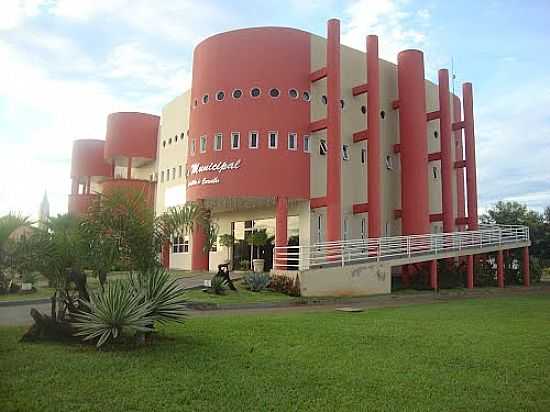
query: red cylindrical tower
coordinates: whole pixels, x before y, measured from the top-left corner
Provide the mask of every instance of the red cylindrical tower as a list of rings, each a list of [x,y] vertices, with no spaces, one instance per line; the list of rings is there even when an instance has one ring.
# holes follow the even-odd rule
[[[523,284],[526,288],[530,286],[530,270],[529,263],[530,265],[529,258],[529,248],[524,246],[523,251],[522,257],[523,269]]]
[[[500,250],[497,253],[497,275],[498,287],[500,288],[504,288],[504,261],[503,252],[504,251]]]
[[[328,142],[327,165],[327,241],[336,241],[342,238],[341,228],[342,215],[341,210],[341,102],[340,49],[340,22],[336,19],[330,19],[328,23],[327,58],[327,97],[328,101],[327,110],[327,138]]]
[[[465,205],[464,167],[460,167],[456,169],[456,180],[457,202],[457,209],[456,213],[458,218],[463,218],[466,216]],[[460,128],[453,132],[455,143],[455,160],[460,162],[460,161],[464,160],[463,146],[462,129]],[[462,117],[461,114],[461,103],[459,98],[453,95],[453,122],[460,122]],[[464,225],[458,225],[459,230],[464,230]]]
[[[463,90],[464,127],[466,154],[466,176],[468,196],[467,197],[469,230],[478,230],[477,192],[476,163],[474,127],[473,104],[473,92],[471,83],[463,83]]]
[[[439,85],[440,137],[441,161],[441,178],[442,200],[443,228],[444,232],[453,232],[455,227],[452,186],[453,169],[452,148],[452,135],[449,83],[449,75],[447,69],[442,69],[438,71]]]
[[[425,89],[423,53],[417,50],[406,50],[399,53],[398,58],[399,121],[400,125],[401,190],[402,224],[402,231],[403,235],[428,233],[430,229],[429,214],[427,131]]]
[[[367,193],[368,199],[368,235],[372,238],[377,238],[381,236],[381,173],[380,166],[381,162],[380,135],[380,93],[378,37],[370,34],[367,38],[367,85],[368,89],[367,96],[367,117],[368,139],[367,167],[368,181]]]

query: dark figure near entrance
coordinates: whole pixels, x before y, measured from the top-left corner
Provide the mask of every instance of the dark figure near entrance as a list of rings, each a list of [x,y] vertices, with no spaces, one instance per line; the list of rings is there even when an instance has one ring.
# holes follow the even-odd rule
[[[236,291],[236,289],[230,277],[229,263],[224,263],[226,264],[222,264],[218,265],[218,272],[215,276],[223,278],[231,290]]]

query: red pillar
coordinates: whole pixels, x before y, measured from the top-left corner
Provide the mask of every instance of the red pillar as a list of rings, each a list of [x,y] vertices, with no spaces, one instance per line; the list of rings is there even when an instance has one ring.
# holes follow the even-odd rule
[[[464,173],[464,168],[460,168],[456,169],[456,175],[457,183],[456,181],[457,199],[457,218],[463,218],[466,216],[465,205],[465,196]],[[454,132],[455,146],[455,160],[460,161],[464,160],[463,145],[462,129],[459,129]],[[453,96],[453,121],[457,122],[461,121],[461,104],[460,100],[457,96]],[[459,225],[459,230],[464,230],[464,225]]]
[[[423,52],[416,50],[406,50],[399,53],[398,58],[399,121],[400,125],[401,190],[402,228],[402,235],[430,233],[429,214],[428,173],[427,132]]]
[[[474,288],[474,256],[472,255],[468,255],[467,258],[467,283],[466,288],[470,289]]]
[[[131,179],[132,160],[132,157],[130,157],[128,158],[127,175],[127,179]]]
[[[452,137],[450,101],[449,84],[449,75],[447,69],[442,69],[438,71],[439,83],[440,138],[441,158],[441,174],[443,229],[444,232],[453,232],[455,227],[455,223],[452,188],[453,164],[452,157]]]
[[[209,270],[209,251],[205,251],[205,247],[207,239],[207,236],[205,228],[197,224],[194,224],[192,236],[192,247],[191,266],[192,270]],[[203,202],[199,200],[200,207],[203,207]]]
[[[432,260],[430,263],[430,287],[435,290],[439,289],[438,288],[438,275],[437,260]]]
[[[498,287],[500,288],[504,288],[504,263],[503,252],[504,251],[500,250],[497,253],[497,275]]]
[[[380,137],[380,99],[378,37],[370,34],[367,38],[367,84],[368,88],[367,97],[367,116],[368,138],[367,166],[368,184],[367,188],[368,206],[368,234],[370,238],[377,238],[381,236],[381,200]]]
[[[171,251],[170,242],[168,241],[164,243],[163,243],[162,247],[161,256],[161,263],[164,268],[168,270],[170,267],[170,249]]]
[[[327,60],[327,97],[328,101],[327,110],[327,138],[328,142],[327,165],[327,241],[336,241],[341,240],[341,221],[342,219],[341,210],[341,106],[340,102],[341,98],[340,63],[340,22],[336,19],[330,19],[328,23]]]
[[[410,269],[409,265],[403,265],[401,268],[401,287],[409,287],[410,285]]]
[[[89,175],[87,178],[86,190],[86,194],[90,194],[91,188],[91,178]]]
[[[529,255],[529,251],[528,247],[524,247],[523,250],[523,284],[526,288],[530,286],[530,276]]]
[[[288,245],[287,232],[288,210],[288,199],[285,197],[276,197],[276,208],[275,247],[285,247]],[[285,261],[278,259],[276,262],[278,266],[286,266],[286,259]]]
[[[478,230],[477,193],[476,165],[475,148],[474,126],[473,109],[473,95],[471,83],[463,83],[463,98],[464,120],[465,145],[466,149],[466,174],[468,197],[467,195],[468,211],[469,230]]]

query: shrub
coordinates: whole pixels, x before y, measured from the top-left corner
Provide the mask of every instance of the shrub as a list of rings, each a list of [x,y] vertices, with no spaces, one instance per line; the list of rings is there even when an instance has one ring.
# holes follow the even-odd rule
[[[37,281],[38,280],[38,276],[36,272],[28,271],[27,271],[23,273],[22,278],[22,282],[25,283],[30,283],[34,285]]]
[[[106,286],[97,293],[91,293],[89,302],[81,301],[86,310],[74,314],[72,324],[77,331],[75,336],[83,336],[84,340],[98,339],[97,347],[101,346],[109,340],[118,338],[124,331],[145,332],[151,332],[154,319],[151,314],[152,310],[151,304],[144,300],[142,295],[136,293],[129,283],[121,280],[108,282]]]
[[[271,277],[271,281],[268,287],[274,291],[290,295],[291,296],[300,296],[300,286],[299,279],[298,275],[294,281],[291,277],[284,275],[276,275]]]
[[[214,276],[211,281],[211,285],[210,287],[211,291],[218,295],[226,293],[225,292],[225,288],[227,284],[227,280],[220,276]]]
[[[466,276],[466,270],[464,265],[457,265],[454,261],[454,259],[446,260],[448,259],[443,259],[438,261],[438,285],[440,289],[448,289],[464,287],[464,283]]]
[[[269,285],[271,281],[271,277],[266,273],[261,273],[249,272],[243,276],[243,281],[247,288],[252,291],[257,292],[264,290]]]
[[[249,270],[250,268],[250,261],[246,259],[244,259],[239,262],[239,269],[242,270]]]

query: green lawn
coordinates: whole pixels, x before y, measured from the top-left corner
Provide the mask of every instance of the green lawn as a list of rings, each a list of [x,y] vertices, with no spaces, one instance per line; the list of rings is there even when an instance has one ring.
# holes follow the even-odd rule
[[[242,283],[237,281],[235,284],[237,291],[232,291],[227,288],[223,295],[218,295],[211,293],[206,293],[199,289],[193,289],[186,292],[186,296],[189,301],[205,303],[226,304],[240,304],[266,302],[289,302],[294,301],[297,299],[284,294],[267,290],[259,292],[253,292],[246,289]]]
[[[197,317],[182,325],[162,328],[162,340],[153,346],[135,351],[118,349],[97,353],[92,346],[17,343],[23,328],[0,328],[0,410],[5,411],[263,411],[359,411],[363,410],[414,411],[550,411],[550,296],[468,300],[446,303],[373,310],[362,313],[296,313],[288,314]]]
[[[53,288],[42,287],[38,287],[35,292],[21,292],[8,294],[4,294],[0,295],[0,301],[5,301],[26,300],[31,300],[45,298],[51,298],[54,292]]]

